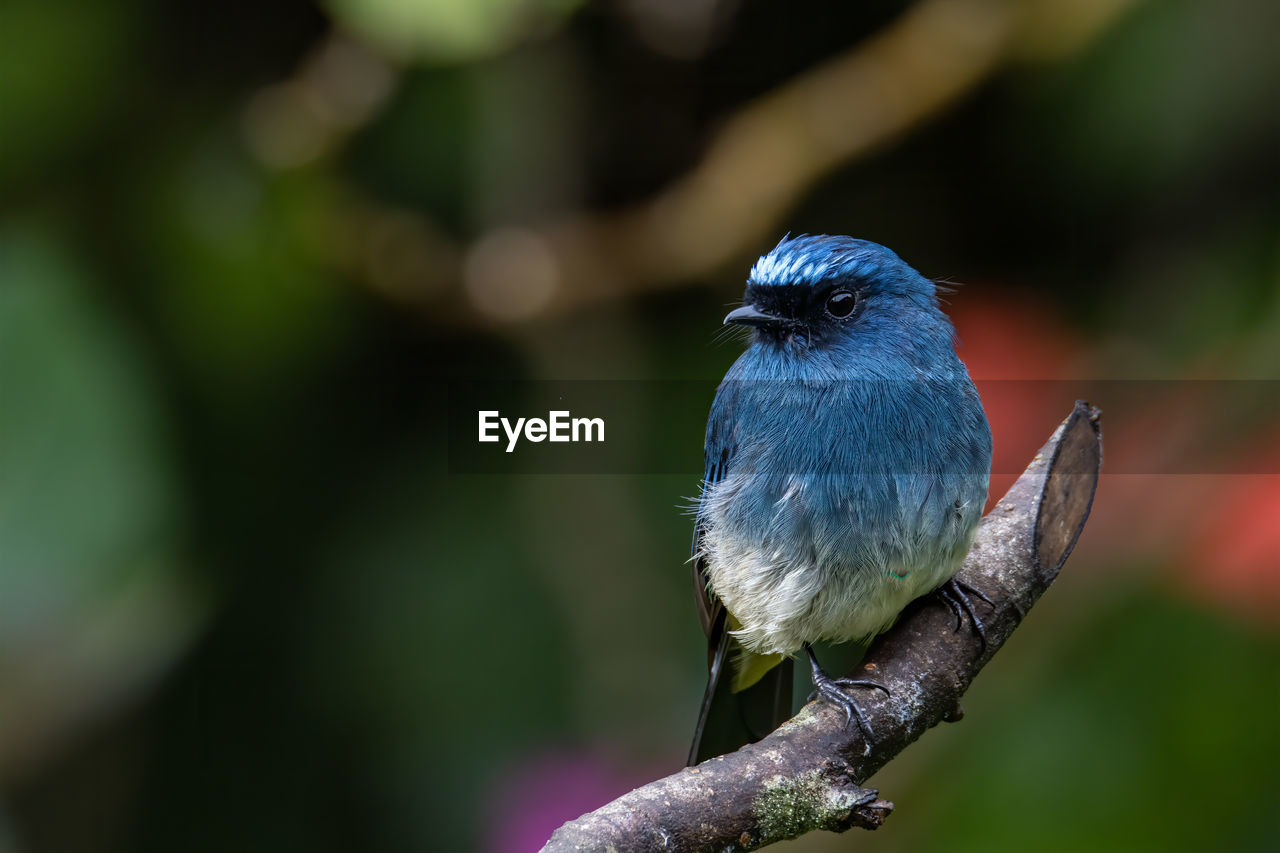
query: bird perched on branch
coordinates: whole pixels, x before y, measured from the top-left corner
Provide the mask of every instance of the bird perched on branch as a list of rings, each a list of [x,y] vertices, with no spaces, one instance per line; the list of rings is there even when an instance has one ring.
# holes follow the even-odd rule
[[[727,373],[712,404],[705,439],[705,472],[693,543],[695,593],[709,644],[709,680],[689,760],[693,764],[762,737],[791,715],[791,657],[802,650],[808,654],[815,693],[872,733],[848,688],[881,688],[873,682],[831,678],[820,668],[811,643],[865,640],[887,629],[911,600],[934,591],[983,633],[971,596],[981,594],[953,580],[969,548],[987,496],[991,451],[991,433],[974,385],[954,349],[952,325],[939,308],[935,285],[882,245],[842,236],[804,236],[784,240],[753,265],[742,304],[723,321],[751,328],[750,345]]]

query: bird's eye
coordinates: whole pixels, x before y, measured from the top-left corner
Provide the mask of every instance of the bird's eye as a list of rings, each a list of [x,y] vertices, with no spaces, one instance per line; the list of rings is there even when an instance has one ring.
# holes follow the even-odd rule
[[[857,300],[853,293],[846,291],[837,291],[828,297],[826,304],[826,311],[833,317],[840,319],[846,318],[853,312]]]

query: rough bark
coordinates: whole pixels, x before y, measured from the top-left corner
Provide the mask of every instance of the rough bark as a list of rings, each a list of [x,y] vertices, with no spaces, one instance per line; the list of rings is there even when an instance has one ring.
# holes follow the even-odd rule
[[[869,740],[836,709],[813,702],[764,740],[648,784],[557,829],[543,853],[574,851],[746,851],[817,829],[843,831],[851,827],[878,828],[894,806],[860,785],[934,724],[959,717],[959,700],[979,671],[1001,647],[1061,569],[1088,517],[1101,463],[1099,411],[1079,401],[1013,486],[982,521],[959,578],[989,598],[993,604],[972,599],[986,627],[986,645],[967,625],[957,632],[954,614],[934,595],[918,601],[873,645],[853,675],[881,682],[891,693],[862,689],[855,695],[875,735]]]

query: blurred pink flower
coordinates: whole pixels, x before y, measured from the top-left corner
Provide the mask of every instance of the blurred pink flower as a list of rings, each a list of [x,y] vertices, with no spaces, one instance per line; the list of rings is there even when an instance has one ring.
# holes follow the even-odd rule
[[[663,768],[622,768],[593,753],[564,751],[524,757],[509,766],[501,773],[485,803],[488,810],[482,822],[486,850],[496,853],[520,853],[539,850],[555,830],[563,824],[599,807],[640,785],[678,769],[678,764]]]

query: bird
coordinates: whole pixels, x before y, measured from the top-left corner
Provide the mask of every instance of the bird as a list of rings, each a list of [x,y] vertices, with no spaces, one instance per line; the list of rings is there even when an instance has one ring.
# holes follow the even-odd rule
[[[743,304],[724,317],[724,324],[747,328],[748,345],[718,386],[709,414],[704,443],[705,470],[695,516],[692,553],[695,599],[708,643],[708,681],[688,761],[689,766],[761,738],[792,714],[792,660],[806,653],[816,697],[844,711],[847,726],[855,717],[869,740],[874,733],[848,688],[888,689],[874,681],[832,678],[821,668],[812,644],[864,642],[890,627],[908,602],[936,591],[956,615],[957,631],[964,613],[985,644],[985,630],[973,599],[991,600],[954,578],[973,540],[987,497],[992,447],[991,431],[977,391],[955,348],[955,330],[939,305],[939,287],[881,244],[845,236],[789,235],[755,262],[746,281]]]

